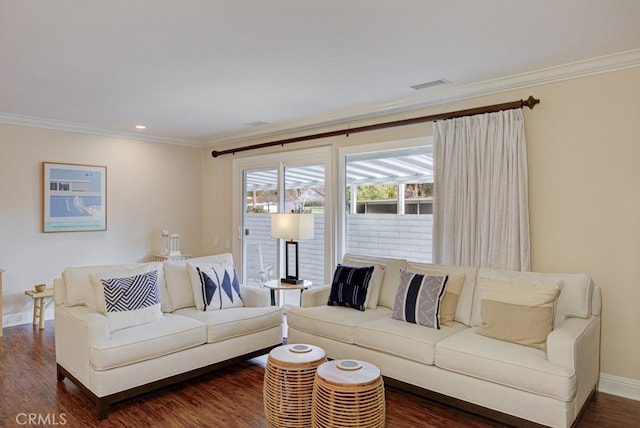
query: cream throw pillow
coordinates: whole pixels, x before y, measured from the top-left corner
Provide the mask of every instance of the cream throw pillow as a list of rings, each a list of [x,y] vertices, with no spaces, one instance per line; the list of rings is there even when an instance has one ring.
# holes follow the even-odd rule
[[[415,267],[411,269],[418,273],[423,273],[429,275],[444,276],[445,274],[448,278],[445,289],[445,293],[440,305],[440,324],[442,325],[451,326],[453,323],[458,303],[466,277],[466,274],[451,274],[446,272],[426,269],[416,269]]]
[[[554,308],[562,286],[562,282],[551,284],[518,284],[482,279],[481,324],[477,329],[476,333],[497,339],[541,349],[546,352],[546,338],[553,328]]]

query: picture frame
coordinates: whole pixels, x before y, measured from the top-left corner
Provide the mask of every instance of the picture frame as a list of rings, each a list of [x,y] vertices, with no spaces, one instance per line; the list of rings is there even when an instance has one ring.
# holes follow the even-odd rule
[[[42,162],[42,168],[43,188],[42,193],[42,233],[101,231],[107,231],[107,166],[49,162]]]

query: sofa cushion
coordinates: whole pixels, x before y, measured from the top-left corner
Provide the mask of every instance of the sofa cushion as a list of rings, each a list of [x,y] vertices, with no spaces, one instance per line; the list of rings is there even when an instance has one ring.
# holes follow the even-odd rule
[[[422,263],[412,262],[407,262],[407,270],[416,272],[429,271],[436,271],[452,275],[459,275],[464,274],[465,278],[463,284],[455,311],[454,320],[471,327],[472,317],[472,310],[474,299],[474,293],[476,286],[477,268],[472,267]]]
[[[176,311],[175,314],[191,318],[206,325],[207,333],[207,342],[210,343],[218,342],[235,337],[242,336],[276,327],[282,325],[282,311],[279,307],[271,306],[264,307],[254,307],[232,308],[215,311],[199,311],[195,308],[186,308]]]
[[[402,270],[400,273],[400,283],[396,293],[396,297],[392,314],[392,318],[398,320],[421,325],[437,329],[440,329],[440,303],[445,291],[448,276],[435,276],[411,272]]]
[[[158,271],[154,271],[126,277],[103,278],[99,275],[90,275],[96,295],[97,311],[107,316],[109,323],[110,332],[152,322],[162,316],[158,283]]]
[[[342,306],[355,309],[362,311],[366,309],[365,303],[368,292],[369,284],[374,270],[374,266],[363,267],[349,266],[338,264],[334,273],[327,305],[332,306]]]
[[[290,327],[312,334],[351,344],[355,343],[355,330],[357,325],[374,319],[388,317],[391,315],[391,310],[380,306],[374,310],[358,311],[352,310],[348,308],[337,306],[315,306],[317,307],[292,308],[287,311],[287,322]]]
[[[403,259],[397,259],[381,257],[370,256],[350,254],[346,254],[343,259],[343,264],[349,264],[353,261],[359,261],[363,263],[377,263],[384,267],[384,274],[377,302],[377,305],[392,309],[394,304],[396,292],[399,282],[400,269],[407,269],[407,261]]]
[[[462,323],[454,323],[450,326],[444,326],[439,330],[428,328],[415,324],[408,323],[388,317],[385,317],[360,324],[356,327],[356,334],[355,343],[359,346],[420,363],[430,365],[434,365],[435,353],[435,344],[447,337],[466,328]]]
[[[476,326],[480,325],[481,317],[482,279],[487,279],[499,281],[526,284],[547,284],[562,281],[563,286],[557,301],[554,322],[554,328],[570,317],[589,318],[591,314],[593,288],[593,284],[590,277],[585,274],[566,274],[510,271],[493,269],[478,269],[478,284],[475,290],[472,325]]]
[[[384,265],[370,261],[365,261],[350,257],[349,255],[346,255],[343,260],[342,264],[344,265],[360,267],[366,267],[373,266],[374,268],[373,273],[369,282],[369,286],[367,288],[367,293],[365,303],[366,309],[375,309],[378,304],[379,295],[384,277]]]
[[[188,272],[187,273],[186,261],[165,261],[163,263],[167,292],[172,305],[171,311],[187,307],[191,307],[195,306],[194,296]]]
[[[166,313],[162,318],[150,323],[125,329],[112,333],[109,339],[90,344],[90,365],[97,370],[107,370],[112,368],[131,364],[165,355],[204,344],[206,340],[206,328],[204,324],[193,319]]]
[[[63,271],[62,276],[66,290],[65,297],[65,306],[85,305],[97,311],[96,296],[91,280],[91,275],[98,275],[104,278],[123,276],[128,276],[158,270],[158,282],[163,311],[170,311],[171,305],[170,299],[167,292],[162,263],[158,262],[153,262],[149,263],[143,263],[73,267],[67,268]]]
[[[576,392],[577,382],[574,370],[552,364],[546,358],[546,353],[541,350],[483,336],[475,333],[475,328],[468,328],[437,343],[435,353],[435,365],[440,368],[529,392],[568,402],[572,400]]]
[[[552,331],[555,302],[562,286],[562,281],[554,284],[541,284],[535,285],[506,283],[484,279],[481,309],[482,321],[476,332],[485,336],[546,350],[546,341],[548,334]]]

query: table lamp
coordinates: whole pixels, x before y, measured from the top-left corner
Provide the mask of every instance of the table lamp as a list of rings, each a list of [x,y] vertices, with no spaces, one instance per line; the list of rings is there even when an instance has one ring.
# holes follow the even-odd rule
[[[271,215],[271,238],[286,239],[285,258],[286,273],[284,278],[281,278],[281,282],[292,284],[301,284],[305,281],[299,278],[298,245],[298,240],[305,239],[312,239],[314,236],[314,221],[313,214],[293,213],[279,213]],[[295,250],[295,273],[290,276],[289,265],[289,250],[292,245]]]

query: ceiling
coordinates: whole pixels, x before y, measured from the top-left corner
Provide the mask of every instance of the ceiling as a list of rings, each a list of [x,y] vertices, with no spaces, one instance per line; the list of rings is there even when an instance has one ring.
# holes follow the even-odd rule
[[[290,0],[186,0],[112,0],[106,1],[62,0],[43,2],[0,0],[0,122],[203,146],[384,114],[601,71],[640,65],[640,0],[518,0],[334,0],[312,1]],[[410,86],[446,78],[450,83],[417,91]],[[147,130],[135,130],[136,124],[145,124]]]

